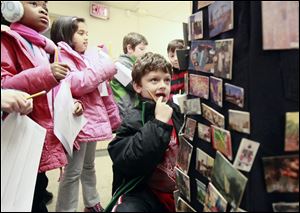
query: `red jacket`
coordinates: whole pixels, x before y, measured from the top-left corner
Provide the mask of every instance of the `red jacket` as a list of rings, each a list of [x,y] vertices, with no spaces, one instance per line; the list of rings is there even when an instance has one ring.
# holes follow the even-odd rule
[[[51,71],[49,62],[45,51],[42,48],[41,51],[45,57],[45,60],[39,61],[34,60],[30,49],[28,49],[28,45],[24,42],[19,34],[13,31],[9,31],[5,32],[1,32],[1,84],[2,88],[8,88],[20,90],[32,94],[39,92],[43,90],[49,91],[58,84]],[[46,95],[34,98],[33,107],[33,111],[28,116],[43,127],[47,129],[47,132],[39,166],[39,172],[43,172],[67,165],[67,158],[63,146],[53,133],[53,119],[50,112]]]
[[[180,91],[182,95],[185,91],[183,90],[185,89],[184,84],[184,75],[188,72],[186,71],[181,71],[175,68],[173,68],[173,70],[171,82],[171,94],[179,94]]]

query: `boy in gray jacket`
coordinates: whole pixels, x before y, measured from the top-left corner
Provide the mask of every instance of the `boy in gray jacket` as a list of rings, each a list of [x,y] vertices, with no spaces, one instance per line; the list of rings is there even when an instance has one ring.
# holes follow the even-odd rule
[[[134,64],[137,58],[144,54],[147,46],[148,42],[144,36],[138,33],[132,32],[128,34],[123,38],[123,50],[124,54],[120,55],[117,61],[118,61],[126,67],[131,70],[132,70]],[[131,81],[126,87],[120,83],[117,79],[113,79],[110,83],[117,105],[118,105],[121,119],[123,120],[125,116],[129,109],[133,108],[137,102],[137,99],[135,91],[133,89]]]

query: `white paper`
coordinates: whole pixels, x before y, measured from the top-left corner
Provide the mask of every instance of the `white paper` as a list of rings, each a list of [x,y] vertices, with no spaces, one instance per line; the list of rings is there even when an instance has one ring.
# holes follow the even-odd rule
[[[107,87],[106,82],[102,82],[98,87],[98,91],[100,92],[101,97],[109,96],[108,95],[108,91]],[[99,48],[98,50],[99,56],[105,59],[110,60],[111,60],[110,56]]]
[[[177,95],[173,95],[173,102],[179,106],[180,108],[181,113],[184,113],[184,101],[188,100],[187,99],[187,95],[185,94],[175,94]]]
[[[106,84],[106,82],[101,83],[98,87],[98,90],[102,98],[103,97],[108,96],[108,90]]]
[[[115,64],[117,71],[117,72],[114,76],[125,88],[132,80],[131,73],[132,71],[125,66],[119,62],[117,61]],[[98,49],[98,53],[100,57],[109,60],[111,60],[110,56],[106,53],[100,49]]]
[[[131,72],[133,72],[125,66],[119,62],[116,62],[115,65],[117,69],[117,73],[114,76],[125,88],[132,80]]]
[[[110,59],[111,60],[110,56],[99,48],[98,50],[99,56],[106,59]]]
[[[2,124],[1,129],[1,205],[1,212],[31,212],[33,198],[39,163],[46,134],[46,129],[42,127],[26,116],[22,116],[16,113],[11,113]]]
[[[54,133],[58,139],[59,139],[70,156],[72,156],[73,150],[73,145],[76,138],[79,133],[83,127],[87,122],[83,115],[79,116],[73,115],[74,109],[74,101],[72,97],[70,88],[68,84],[64,81],[63,81],[57,94],[54,101]]]

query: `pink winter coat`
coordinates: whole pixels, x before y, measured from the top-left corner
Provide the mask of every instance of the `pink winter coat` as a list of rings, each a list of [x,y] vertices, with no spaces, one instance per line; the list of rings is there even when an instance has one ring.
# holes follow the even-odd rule
[[[26,44],[19,34],[13,31],[8,31],[6,32],[1,32],[1,84],[2,88],[8,88],[20,90],[32,94],[39,92],[43,90],[49,91],[58,84],[52,73],[46,52],[42,49],[40,49],[46,60],[34,60],[34,56],[32,56],[32,50],[28,49],[28,44]],[[46,95],[34,98],[33,104],[33,111],[29,115],[33,120],[43,127],[47,129],[47,132],[39,166],[39,172],[43,172],[61,167],[67,164],[67,158],[63,146],[53,133],[53,119],[50,112]]]
[[[62,63],[68,64],[71,70],[69,74],[66,78],[66,81],[69,82],[73,97],[81,101],[84,107],[83,115],[88,121],[79,134],[76,139],[76,142],[92,142],[104,140],[112,140],[112,131],[118,128],[121,122],[118,109],[113,97],[112,92],[107,80],[111,78],[116,72],[114,64],[108,60],[101,58],[96,49],[92,51],[87,51],[86,55],[81,55],[72,49],[69,45],[64,42],[59,42],[58,45],[61,48],[60,55]],[[106,82],[109,95],[102,98],[98,89],[99,83]]]

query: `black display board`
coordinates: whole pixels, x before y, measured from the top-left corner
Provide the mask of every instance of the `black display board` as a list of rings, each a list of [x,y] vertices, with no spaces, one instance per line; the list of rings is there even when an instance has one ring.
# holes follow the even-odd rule
[[[284,152],[285,116],[286,112],[292,112],[299,111],[299,50],[262,50],[262,22],[261,1],[234,1],[234,29],[209,39],[208,22],[208,7],[202,8],[203,14],[203,26],[204,36],[202,40],[216,40],[230,38],[234,38],[232,80],[223,79],[223,83],[230,83],[244,88],[245,94],[245,105],[242,109],[224,101],[222,108],[212,104],[210,100],[201,99],[201,102],[206,104],[220,112],[225,116],[225,129],[228,129],[228,109],[232,109],[246,111],[250,112],[250,123],[251,134],[245,134],[231,131],[233,155],[234,159],[242,137],[259,142],[260,146],[250,173],[242,172],[248,179],[248,181],[240,207],[247,211],[272,211],[272,203],[277,202],[299,202],[299,193],[267,193],[265,184],[262,157],[295,154],[299,152]],[[216,153],[210,144],[199,140],[197,130],[194,139],[191,143],[194,147],[188,174],[190,176],[191,190],[191,206],[198,211],[202,211],[203,206],[197,201],[196,196],[197,191],[196,178],[207,184],[208,180],[199,174],[195,169],[196,147],[198,147],[214,158]],[[193,116],[187,116],[202,123],[210,125],[202,116],[197,115]],[[189,74],[198,74],[212,76],[205,73],[193,70],[189,70]],[[193,13],[197,12],[197,1],[193,1]],[[195,97],[189,95],[189,99]]]

